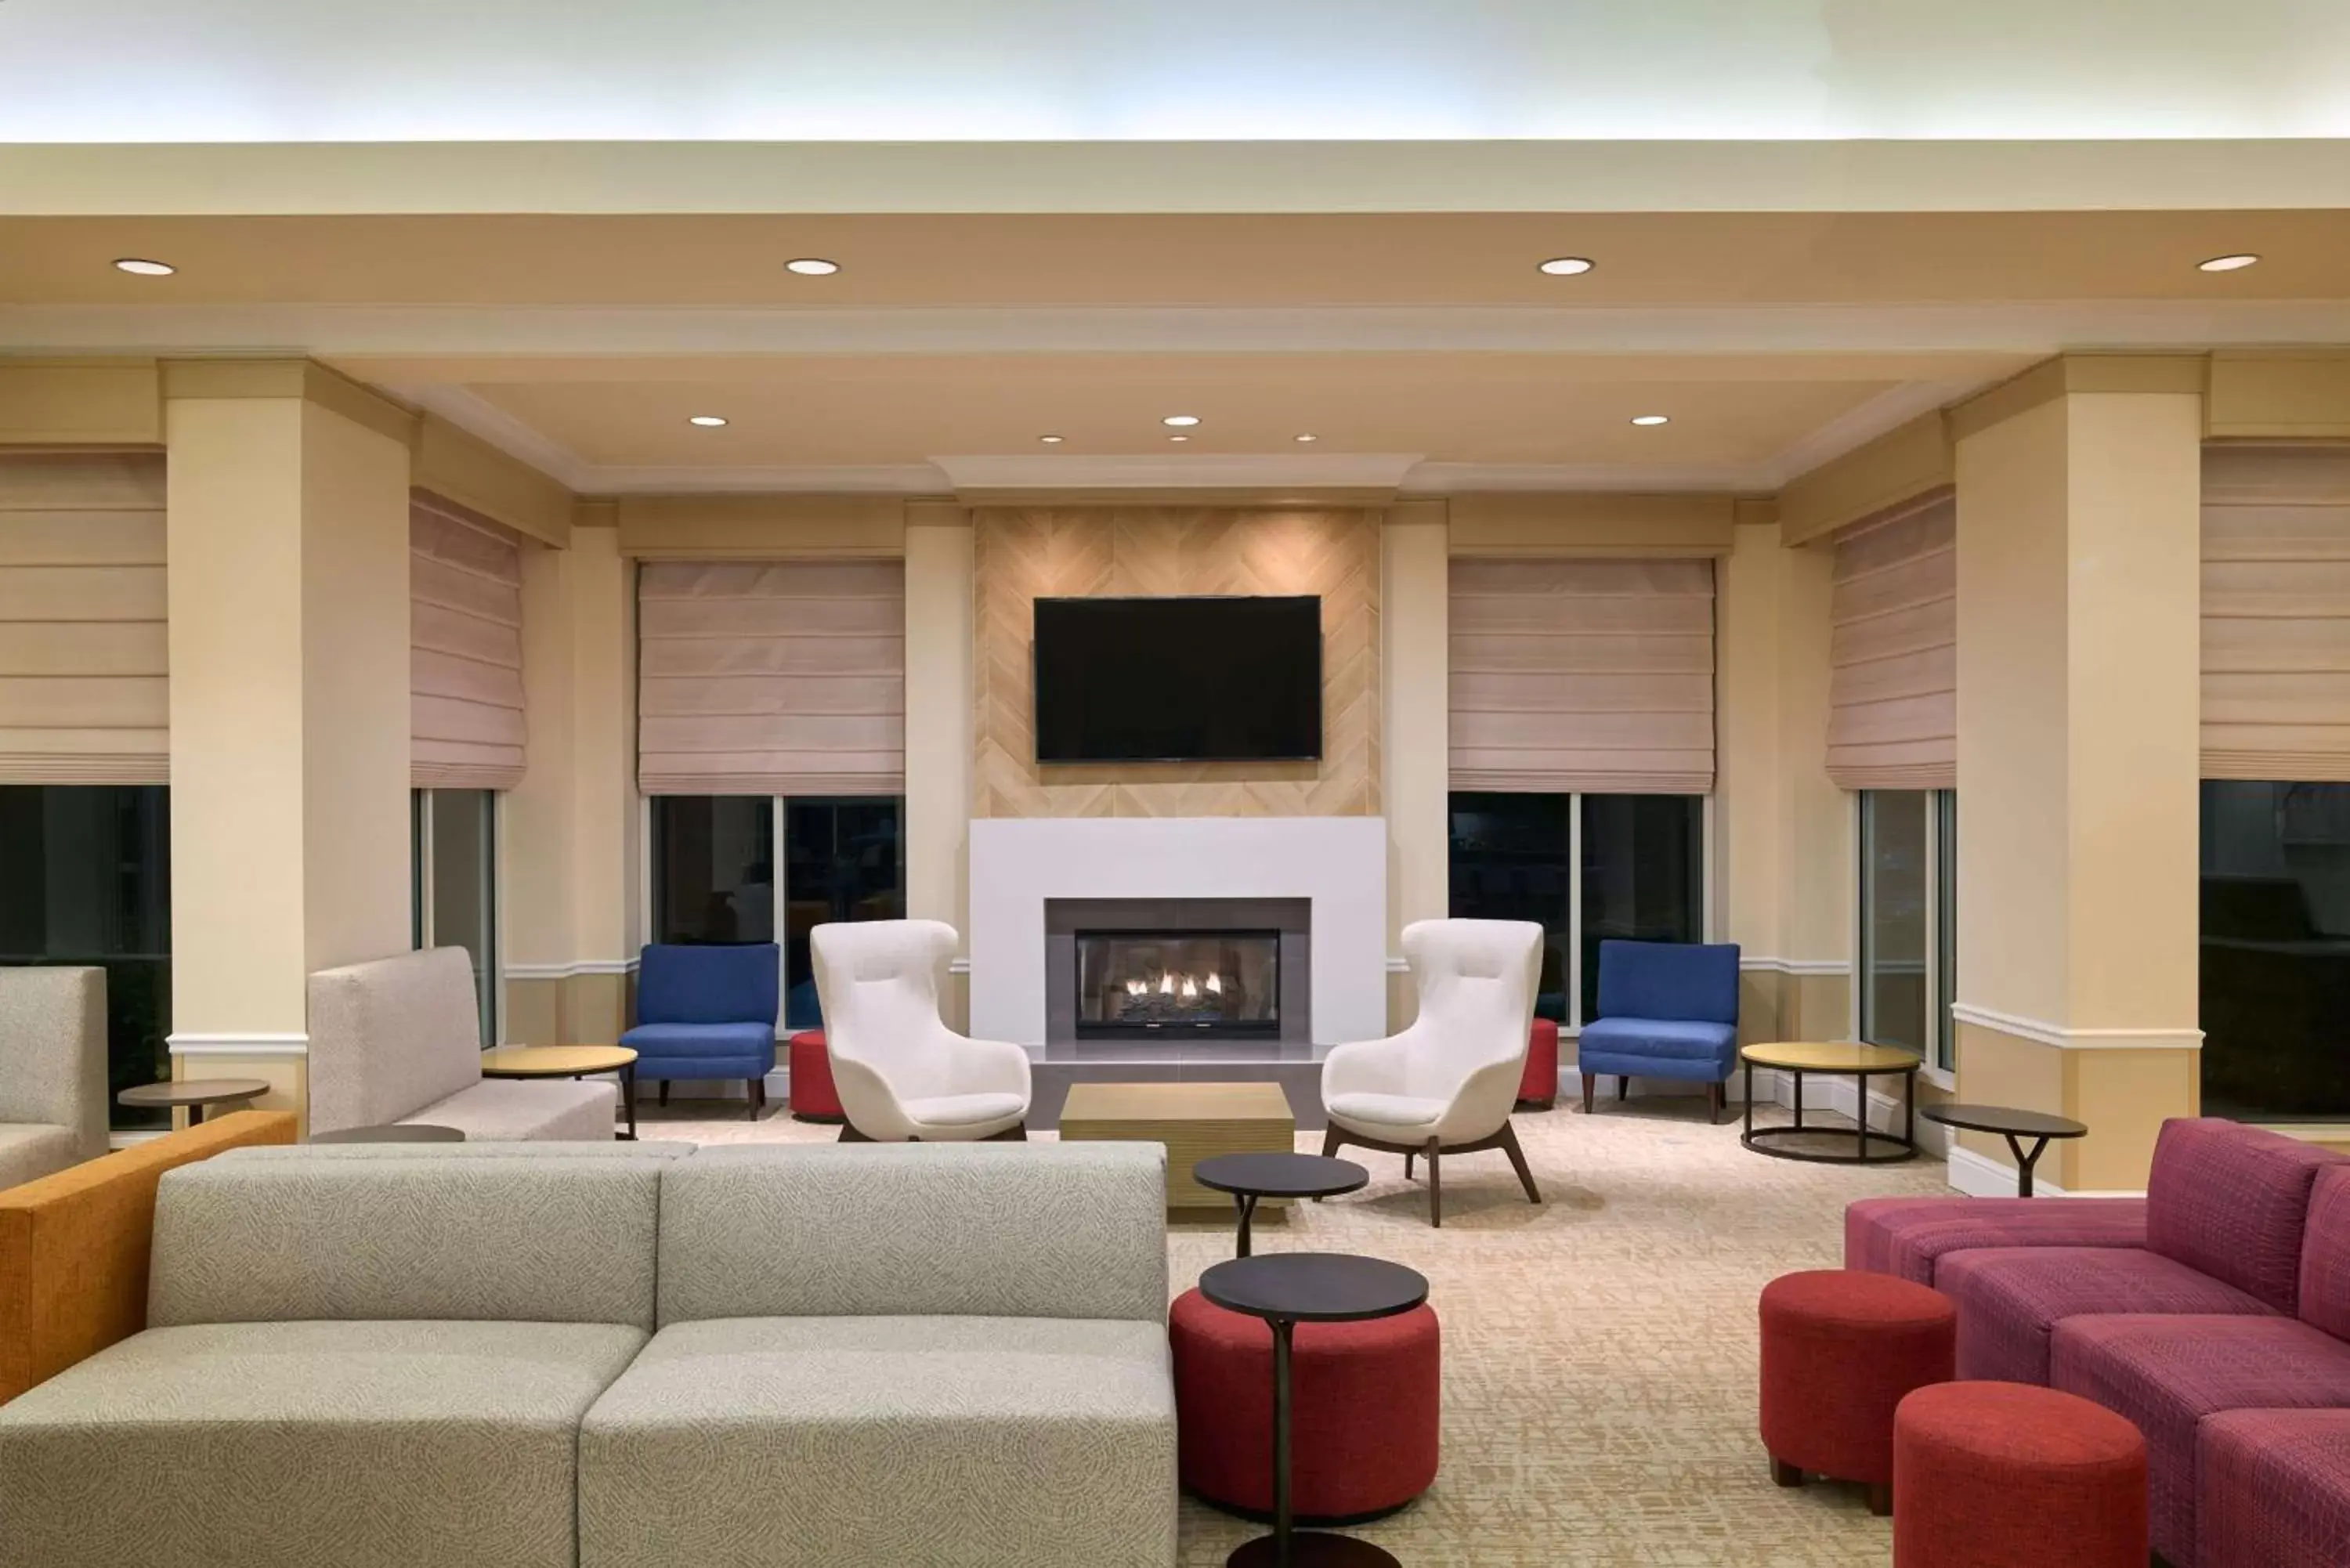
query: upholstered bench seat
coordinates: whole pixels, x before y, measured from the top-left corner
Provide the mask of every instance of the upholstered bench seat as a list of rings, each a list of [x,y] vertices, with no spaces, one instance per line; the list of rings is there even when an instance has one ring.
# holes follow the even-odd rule
[[[650,1077],[728,1079],[744,1076],[748,1068],[773,1064],[775,1041],[771,1023],[643,1023],[624,1032],[619,1043],[639,1053],[638,1074],[640,1078]]]
[[[609,1139],[619,1093],[609,1080],[484,1080],[400,1118],[402,1122],[454,1127],[470,1141]]]
[[[2210,1416],[2200,1423],[2197,1456],[2199,1568],[2340,1568],[2345,1542],[2350,1542],[2350,1409],[2322,1410],[2246,1410]]]
[[[0,1408],[0,1502],[14,1562],[51,1565],[155,1563],[157,1540],[169,1538],[172,1562],[236,1563],[242,1568],[380,1568],[429,1563],[571,1568],[577,1423],[646,1341],[636,1327],[593,1324],[356,1321],[197,1324],[151,1330],[101,1352]],[[277,1479],[257,1496],[256,1480]]]
[[[59,1126],[28,1123],[0,1123],[0,1188],[12,1187],[66,1168],[85,1158],[84,1147],[74,1129]]]
[[[2035,1247],[2146,1248],[2147,1204],[2144,1199],[1965,1198],[1866,1198],[1851,1202],[1846,1210],[1844,1260],[1846,1268],[1893,1274],[1922,1284],[1935,1284],[1937,1262],[1946,1254],[1970,1250]]]
[[[917,1316],[731,1318],[666,1326],[588,1413],[580,1430],[581,1568],[667,1568],[686,1541],[702,1562],[848,1561],[808,1549],[814,1542],[853,1543],[855,1562],[1015,1563],[1036,1543],[1039,1475],[1087,1477],[1086,1538],[1056,1532],[1051,1561],[1140,1565],[1167,1533],[1175,1466],[1175,1416],[1164,1331],[1151,1321],[921,1315]],[[954,1521],[951,1544],[932,1533],[942,1519]]]
[[[2152,1251],[2106,1248],[1982,1249],[1945,1255],[1937,1269],[1937,1286],[1959,1307],[1958,1377],[2048,1385],[2052,1331],[2064,1320],[2084,1314],[2215,1314],[2274,1315],[2270,1308],[2243,1291]]]

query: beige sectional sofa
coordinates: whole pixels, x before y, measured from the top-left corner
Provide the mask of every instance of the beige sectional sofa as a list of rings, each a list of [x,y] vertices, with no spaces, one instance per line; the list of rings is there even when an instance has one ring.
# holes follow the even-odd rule
[[[683,1152],[674,1146],[464,1145],[410,1151],[238,1150],[165,1175],[157,1196],[149,1328],[0,1407],[0,1561],[64,1568],[628,1568],[870,1563],[1165,1568],[1174,1561],[1175,1417],[1166,1341],[1163,1152],[1157,1145],[827,1146]]]
[[[308,981],[309,1127],[314,1132],[406,1121],[453,1126],[470,1139],[610,1139],[619,1102],[619,1088],[609,1082],[484,1080],[481,1071],[480,1016],[470,959],[464,949],[451,946],[318,971]]]
[[[105,973],[98,968],[0,967],[0,1189],[15,1186],[107,1153],[109,1126]]]

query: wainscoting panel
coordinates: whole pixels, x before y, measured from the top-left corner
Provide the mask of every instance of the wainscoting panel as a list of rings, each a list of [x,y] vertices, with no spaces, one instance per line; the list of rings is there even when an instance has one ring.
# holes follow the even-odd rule
[[[981,508],[973,512],[976,617],[973,816],[1327,816],[1379,815],[1379,517],[1372,511],[1146,507]],[[1317,595],[1322,598],[1324,646],[1324,756],[1318,763],[1217,763],[1039,767],[1035,758],[1031,650],[1033,601],[1039,597],[1198,595],[1207,594]]]

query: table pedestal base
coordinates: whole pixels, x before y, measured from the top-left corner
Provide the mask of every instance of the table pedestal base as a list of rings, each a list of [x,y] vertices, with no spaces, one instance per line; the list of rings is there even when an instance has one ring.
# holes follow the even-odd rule
[[[1282,1556],[1280,1538],[1274,1534],[1260,1536],[1237,1548],[1227,1559],[1227,1568],[1401,1568],[1397,1558],[1377,1544],[1358,1538],[1317,1532],[1295,1532],[1289,1536],[1287,1555]]]

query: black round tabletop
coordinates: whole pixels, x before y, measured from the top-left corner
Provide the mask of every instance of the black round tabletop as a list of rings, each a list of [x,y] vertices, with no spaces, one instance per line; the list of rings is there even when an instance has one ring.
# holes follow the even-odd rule
[[[1429,1293],[1428,1281],[1414,1270],[1379,1259],[1335,1253],[1284,1252],[1236,1259],[1213,1265],[1200,1276],[1199,1290],[1211,1303],[1243,1314],[1303,1322],[1356,1321],[1396,1315],[1421,1304]]]
[[[211,1105],[233,1100],[255,1098],[268,1092],[271,1085],[260,1079],[170,1080],[127,1088],[117,1094],[117,1102],[128,1106],[167,1106],[177,1107]]]
[[[1324,1156],[1283,1152],[1222,1154],[1199,1161],[1192,1168],[1193,1179],[1201,1186],[1229,1193],[1277,1198],[1309,1198],[1333,1196],[1359,1190],[1369,1183],[1368,1170],[1355,1162]]]
[[[2089,1129],[2082,1123],[2065,1117],[2025,1109],[1971,1104],[1948,1104],[1920,1106],[1918,1114],[1932,1121],[1966,1130],[2033,1137],[2067,1138],[2085,1137]]]
[[[308,1141],[315,1145],[375,1143],[456,1143],[465,1141],[461,1129],[441,1125],[403,1123],[352,1127],[312,1134]]]

